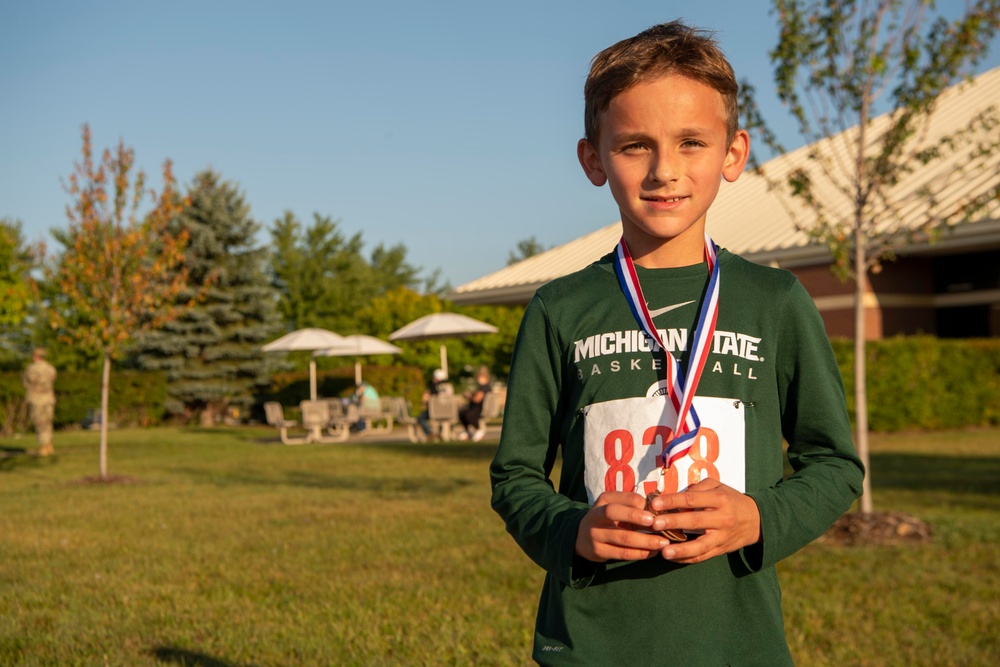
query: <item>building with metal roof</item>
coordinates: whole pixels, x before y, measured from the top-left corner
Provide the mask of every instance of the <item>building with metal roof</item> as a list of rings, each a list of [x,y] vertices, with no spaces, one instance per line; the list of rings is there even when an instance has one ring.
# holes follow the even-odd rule
[[[932,119],[913,140],[912,150],[934,146],[964,130],[977,139],[967,147],[925,164],[914,158],[913,167],[890,191],[895,215],[879,216],[887,230],[894,225],[918,229],[930,214],[955,221],[932,240],[921,234],[898,252],[896,261],[885,263],[879,273],[870,276],[865,302],[867,337],[925,333],[948,337],[999,336],[1000,326],[1000,152],[996,148],[1000,127],[988,117],[1000,117],[1000,67],[950,88],[939,97]],[[762,175],[747,171],[734,183],[723,182],[708,218],[708,231],[719,245],[756,262],[789,269],[799,277],[819,308],[830,335],[853,336],[853,284],[840,282],[831,271],[831,253],[802,230],[811,213],[797,200],[780,194]],[[525,304],[543,283],[583,268],[612,250],[621,236],[620,221],[453,289],[448,298],[457,304]],[[789,152],[762,165],[771,180],[780,181],[796,169],[817,169],[816,154],[826,157],[835,178],[813,178],[816,196],[833,216],[849,217],[851,205],[841,190],[851,185],[844,179],[836,183],[837,164],[846,162],[857,127],[838,135]],[[985,203],[970,220],[957,204],[975,198]],[[866,136],[877,137],[890,119],[887,114],[873,120]]]

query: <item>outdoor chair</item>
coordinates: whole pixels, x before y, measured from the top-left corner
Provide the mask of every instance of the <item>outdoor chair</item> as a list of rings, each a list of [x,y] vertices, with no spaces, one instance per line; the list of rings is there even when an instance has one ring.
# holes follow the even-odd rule
[[[430,397],[428,403],[428,412],[430,421],[438,426],[440,436],[443,441],[447,441],[451,439],[451,433],[452,425],[458,420],[458,399],[453,395],[449,395],[437,394]]]
[[[359,406],[358,411],[361,419],[365,420],[366,428],[362,433],[377,434],[383,434],[392,432],[394,416],[392,409],[392,398],[388,397],[380,397],[378,407],[370,407],[363,404]]]
[[[341,442],[347,439],[348,432],[330,431],[331,420],[328,401],[322,400],[304,400],[300,404],[302,414],[303,426],[309,430],[309,438],[310,442],[326,443]],[[332,435],[326,436],[322,435],[325,428]]]
[[[479,419],[478,426],[479,430],[485,432],[488,421],[496,418],[500,415],[500,411],[502,407],[501,397],[492,391],[485,394],[483,401],[482,411]]]
[[[309,434],[299,437],[292,437],[288,435],[288,429],[296,426],[297,422],[293,420],[286,420],[283,412],[283,408],[279,402],[271,401],[264,404],[266,420],[268,424],[278,429],[280,434],[281,442],[286,445],[306,444],[309,440]]]
[[[341,441],[346,440],[349,436],[351,432],[351,427],[355,425],[360,419],[357,406],[352,403],[344,404],[340,399],[327,399],[327,403],[329,418],[327,427],[332,437],[337,438]]]
[[[394,421],[407,428],[407,434],[409,441],[415,443],[422,442],[426,439],[423,431],[418,421],[411,413],[411,405],[410,401],[403,397],[389,397],[390,407]]]

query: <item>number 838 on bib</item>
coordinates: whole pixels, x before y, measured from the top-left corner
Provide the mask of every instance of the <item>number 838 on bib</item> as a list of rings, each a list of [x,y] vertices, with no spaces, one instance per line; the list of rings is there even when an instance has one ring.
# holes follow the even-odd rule
[[[600,494],[609,491],[633,491],[642,495],[655,491],[660,475],[664,475],[663,493],[676,493],[706,478],[716,479],[741,492],[745,492],[745,414],[743,404],[738,400],[709,397],[695,397],[694,404],[702,424],[691,440],[688,454],[676,460],[670,468],[661,473],[665,449],[672,437],[676,414],[667,396],[654,396],[622,399],[593,404],[585,408],[585,481],[589,502],[593,503]]]

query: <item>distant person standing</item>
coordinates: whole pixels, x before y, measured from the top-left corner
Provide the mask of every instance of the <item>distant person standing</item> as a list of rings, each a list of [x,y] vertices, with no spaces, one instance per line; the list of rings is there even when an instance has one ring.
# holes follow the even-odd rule
[[[36,432],[39,449],[39,455],[46,456],[53,454],[54,450],[52,440],[55,400],[54,385],[57,375],[55,368],[44,358],[46,354],[44,348],[36,348],[33,352],[33,360],[23,373],[23,381],[26,391],[26,400],[29,406],[30,416]]]

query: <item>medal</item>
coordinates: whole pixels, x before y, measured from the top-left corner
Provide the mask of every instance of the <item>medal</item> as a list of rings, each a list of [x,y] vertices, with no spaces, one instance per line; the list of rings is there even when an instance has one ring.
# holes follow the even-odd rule
[[[668,539],[672,542],[685,542],[688,538],[686,534],[679,530],[669,529],[664,529],[657,532]],[[652,509],[652,501],[659,493],[649,493],[646,498],[646,510],[656,515],[664,513],[663,511],[656,511]]]

